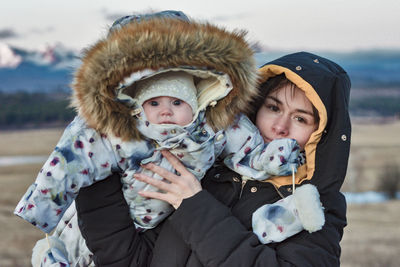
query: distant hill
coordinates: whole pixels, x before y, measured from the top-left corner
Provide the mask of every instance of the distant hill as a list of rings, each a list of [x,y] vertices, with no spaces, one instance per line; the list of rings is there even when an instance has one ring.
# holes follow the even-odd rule
[[[400,91],[400,50],[395,51],[381,50],[373,50],[369,51],[365,51],[341,53],[337,52],[311,52],[335,61],[347,71],[351,79],[353,88],[399,88]],[[274,51],[267,51],[265,52],[260,52],[256,54],[256,60],[260,66],[269,61],[289,53],[290,52]]]
[[[72,74],[74,70],[79,64],[77,52],[67,49],[61,45],[57,45],[52,47],[48,47],[41,51],[30,51],[12,47],[0,42],[0,92],[11,93],[20,91],[29,92],[43,92],[47,93],[54,92],[70,92],[69,85],[72,80]]]
[[[335,52],[323,52],[309,51],[330,59],[340,64],[348,73],[352,82],[352,88],[350,106],[351,114],[357,116],[399,116],[400,112],[400,51],[376,50],[372,51],[364,51],[343,53]],[[0,94],[4,98],[9,94],[24,92],[32,94],[41,93],[60,94],[64,96],[70,94],[70,86],[74,72],[80,64],[79,53],[66,48],[59,44],[39,51],[31,51],[10,46],[0,42]],[[256,52],[256,60],[259,66],[279,57],[296,51],[264,51]],[[37,97],[32,95],[33,100]]]
[[[350,77],[352,85],[350,100],[350,112],[353,117],[385,117],[400,118],[400,50],[394,51],[376,50],[374,51],[363,51],[347,53],[319,52],[314,53],[332,60],[338,63],[346,70]],[[280,51],[264,51],[256,54],[256,58],[259,66],[274,59],[289,53]]]
[[[69,50],[61,45],[50,46],[41,51],[30,51],[9,46],[0,42],[0,91],[11,93],[16,91],[39,92],[49,92],[63,90],[69,91],[68,87],[72,80],[72,75],[74,71],[80,64],[79,56],[77,51]],[[314,52],[317,54],[330,59],[338,63],[348,72],[352,82],[353,88],[391,88],[395,87],[400,88],[400,50],[396,51],[377,50],[375,51],[368,51],[345,53],[321,52]],[[288,53],[287,51],[261,51],[256,54],[256,60],[259,66],[265,63]]]

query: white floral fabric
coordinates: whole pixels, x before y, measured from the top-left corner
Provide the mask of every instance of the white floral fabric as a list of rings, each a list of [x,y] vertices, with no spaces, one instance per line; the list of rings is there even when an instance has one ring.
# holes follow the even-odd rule
[[[123,192],[129,206],[131,215],[138,231],[153,228],[174,210],[171,205],[160,200],[143,198],[137,192],[141,190],[157,190],[153,187],[134,179],[133,174],[141,172],[158,179],[164,179],[156,174],[141,168],[141,164],[152,162],[170,171],[175,171],[166,159],[162,157],[161,150],[168,149],[200,180],[214,163],[216,158],[222,154],[225,164],[240,174],[259,179],[266,179],[273,175],[284,175],[293,163],[296,168],[301,163],[298,144],[292,139],[279,139],[265,145],[258,130],[245,115],[240,115],[232,126],[225,131],[221,130],[216,133],[206,124],[204,112],[200,112],[196,120],[187,127],[175,125],[158,125],[149,123],[143,111],[137,119],[137,127],[142,134],[148,138],[144,140],[123,142],[120,138],[100,133],[87,126],[84,120],[78,116],[66,129],[59,142],[39,173],[35,183],[31,185],[15,209],[14,213],[48,233],[57,226],[54,236],[63,241],[67,249],[68,258],[71,266],[88,266],[91,262],[92,253],[87,249],[79,230],[75,209],[71,204],[82,187],[88,186],[107,177],[114,172],[120,172]]]

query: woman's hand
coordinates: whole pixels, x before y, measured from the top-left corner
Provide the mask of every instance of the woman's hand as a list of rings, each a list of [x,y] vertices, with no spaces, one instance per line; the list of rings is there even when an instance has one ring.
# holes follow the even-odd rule
[[[151,163],[141,166],[144,168],[156,173],[165,179],[167,181],[161,181],[140,173],[135,174],[134,177],[139,180],[149,184],[165,192],[140,191],[139,194],[144,197],[157,199],[165,201],[171,204],[176,209],[179,207],[183,200],[183,199],[191,197],[202,190],[201,184],[192,173],[191,174],[180,161],[180,160],[168,151],[161,151],[162,154],[180,175],[177,175],[163,168]]]

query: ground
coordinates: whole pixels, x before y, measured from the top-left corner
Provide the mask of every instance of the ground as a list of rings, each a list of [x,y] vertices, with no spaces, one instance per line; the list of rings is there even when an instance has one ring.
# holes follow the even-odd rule
[[[363,267],[367,266],[386,267],[391,267],[400,266],[400,229],[399,225],[400,221],[400,200],[371,204],[357,204],[349,205],[347,215],[348,221],[348,225],[345,229],[343,239],[341,243],[342,248],[341,267]]]
[[[400,200],[371,204],[349,204],[347,214],[348,222],[341,245],[342,249],[341,266],[347,267],[366,266],[399,266],[400,242]],[[9,267],[30,266],[31,251],[37,239],[44,238],[44,234],[31,225],[14,215],[13,211],[18,201],[36,176],[42,164],[32,164],[19,166],[0,167],[0,187],[3,191],[0,195],[0,266]],[[389,161],[398,164],[399,156],[394,153],[400,149],[400,142],[397,136],[400,131],[400,122],[388,124],[353,124],[353,131],[351,157],[348,175],[343,188],[348,191],[357,191],[374,190],[385,162]],[[62,133],[62,129],[45,129],[24,131],[0,132],[0,156],[31,155],[47,155],[51,152]]]

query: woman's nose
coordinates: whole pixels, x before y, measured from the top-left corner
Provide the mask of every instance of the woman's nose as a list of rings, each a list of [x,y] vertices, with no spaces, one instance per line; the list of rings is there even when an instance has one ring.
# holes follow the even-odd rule
[[[273,126],[273,131],[274,131],[276,135],[281,136],[283,137],[288,136],[289,132],[289,128],[288,123],[286,119],[281,118],[281,119],[275,122]]]

